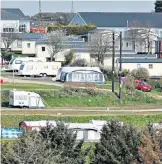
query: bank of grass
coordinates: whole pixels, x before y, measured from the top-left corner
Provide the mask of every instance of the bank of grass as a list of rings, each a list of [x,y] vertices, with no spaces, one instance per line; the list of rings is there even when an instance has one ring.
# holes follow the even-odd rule
[[[29,91],[36,90],[51,90],[60,89],[61,87],[53,85],[45,85],[41,84],[25,83],[15,83],[14,85],[11,83],[5,83],[1,85],[1,90],[10,90],[14,89],[19,90],[31,90]]]
[[[4,128],[18,128],[20,122],[23,121],[32,121],[49,120],[61,120],[66,122],[79,123],[86,123],[90,120],[116,120],[131,124],[136,127],[138,128],[142,128],[148,124],[150,122],[162,122],[162,114],[158,114],[160,115],[133,115],[115,116],[53,116],[35,115],[2,115],[1,122],[1,126]]]

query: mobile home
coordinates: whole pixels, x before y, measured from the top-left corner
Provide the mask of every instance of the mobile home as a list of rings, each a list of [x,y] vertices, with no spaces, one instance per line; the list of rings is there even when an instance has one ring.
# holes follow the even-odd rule
[[[135,70],[133,69],[146,68],[148,70],[150,78],[151,77],[162,77],[162,59],[158,58],[160,59],[151,59],[145,58],[147,59],[123,59],[121,60],[122,66],[123,71],[125,69],[126,69],[130,71]],[[116,65],[116,69],[118,69],[119,68],[120,60],[117,60]]]
[[[18,75],[27,76],[56,76],[56,75],[58,71],[61,66],[61,62],[29,62],[25,63],[22,63],[19,70]]]
[[[21,64],[27,62],[45,62],[46,60],[46,58],[42,58],[30,57],[24,57],[20,58],[12,58],[11,61],[10,61],[8,66],[8,70],[14,70],[18,71],[19,69]]]

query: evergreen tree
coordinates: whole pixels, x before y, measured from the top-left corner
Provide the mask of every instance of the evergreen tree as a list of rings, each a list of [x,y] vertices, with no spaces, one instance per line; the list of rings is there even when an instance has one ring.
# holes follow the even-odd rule
[[[137,160],[138,158],[138,147],[140,143],[140,134],[131,126],[125,125],[121,125],[120,122],[112,121],[110,122],[109,122],[104,126],[102,130],[100,142],[96,144],[96,148],[94,152],[94,154],[92,158],[92,164],[130,164]]]
[[[162,1],[160,0],[156,0],[155,5],[155,12],[162,12]]]

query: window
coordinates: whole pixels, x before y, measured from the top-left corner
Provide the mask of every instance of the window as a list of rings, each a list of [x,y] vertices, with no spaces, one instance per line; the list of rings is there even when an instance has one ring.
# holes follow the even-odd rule
[[[42,47],[42,51],[45,51],[45,47]]]
[[[16,59],[15,64],[21,64],[23,62],[21,60],[17,60]]]
[[[126,46],[127,48],[129,45],[127,41]]]
[[[3,32],[14,32],[14,28],[3,28]]]
[[[29,62],[33,62],[33,60],[29,60]]]
[[[23,70],[24,66],[25,65],[21,65],[20,68],[20,70]]]
[[[25,25],[20,25],[19,28],[19,32],[25,32],[26,30],[26,25],[24,24]]]
[[[44,66],[45,69],[48,69],[48,66]]]
[[[30,43],[27,43],[27,48],[30,48]]]
[[[153,69],[153,64],[149,64],[149,69]]]
[[[39,62],[43,62],[40,60],[36,61]]]
[[[22,46],[22,41],[21,40],[17,40],[17,47],[21,48]]]

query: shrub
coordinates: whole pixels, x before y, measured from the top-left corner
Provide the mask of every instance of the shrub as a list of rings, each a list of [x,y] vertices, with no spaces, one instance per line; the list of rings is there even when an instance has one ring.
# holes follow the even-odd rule
[[[122,77],[124,77],[128,75],[129,73],[130,75],[130,71],[126,69],[124,69],[121,74]]]
[[[149,73],[147,69],[145,68],[138,68],[140,69],[136,69],[132,70],[131,75],[136,79],[141,79],[148,80],[149,78]]]
[[[63,66],[68,65],[70,65],[71,64],[74,57],[74,53],[71,51],[66,55],[65,56],[65,62],[63,62]]]
[[[96,26],[91,24],[87,25],[52,25],[47,27],[47,32],[55,31],[56,30],[61,29],[66,30],[67,35],[82,35],[89,34],[87,33],[91,30],[95,30],[96,28]]]
[[[72,64],[71,65],[71,66],[76,67],[85,67],[89,64],[87,64],[85,59],[76,59],[78,60],[74,60]]]

